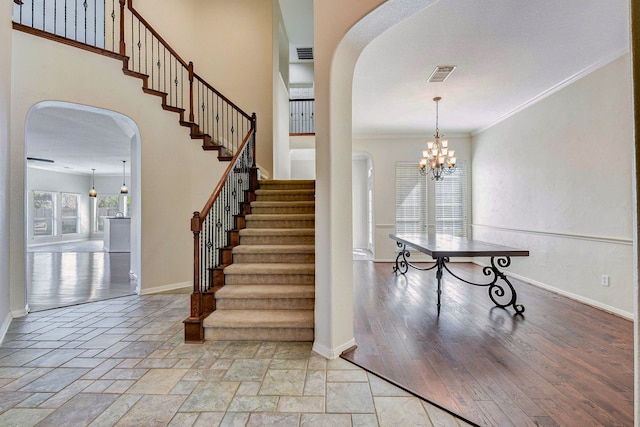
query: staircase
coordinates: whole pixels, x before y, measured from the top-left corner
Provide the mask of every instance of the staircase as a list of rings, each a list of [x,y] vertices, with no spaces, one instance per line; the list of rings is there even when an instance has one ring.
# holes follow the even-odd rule
[[[315,255],[315,181],[259,181],[259,187],[255,192],[256,200],[251,203],[250,213],[245,216],[246,227],[239,232],[240,244],[232,249],[233,263],[224,268],[224,286],[215,293],[215,311],[204,320],[205,339],[214,340],[314,341]]]

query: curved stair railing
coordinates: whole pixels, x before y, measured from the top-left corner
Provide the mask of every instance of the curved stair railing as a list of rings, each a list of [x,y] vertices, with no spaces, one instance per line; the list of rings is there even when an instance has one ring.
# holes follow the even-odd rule
[[[194,63],[185,61],[135,9],[132,0],[14,0],[13,29],[121,60],[125,74],[142,80],[143,92],[161,98],[163,109],[179,114],[179,124],[189,128],[191,139],[200,139],[204,150],[218,150],[218,160],[231,162],[202,211],[195,212],[190,225],[194,236],[194,285],[189,316],[185,321],[185,342],[202,342],[204,338],[203,320],[215,309],[214,292],[225,283],[222,268],[231,262],[231,248],[239,243],[239,229],[244,228],[244,215],[249,212],[249,204],[254,198],[258,174],[255,160],[256,140],[256,114],[247,114],[194,72]]]
[[[247,114],[196,73],[192,62],[186,62],[139,13],[133,6],[133,0],[22,0],[13,4],[13,28],[19,30],[104,55],[122,60],[124,73],[141,79],[144,92],[161,98],[162,108],[180,114],[179,124],[189,128],[191,139],[202,139],[202,147],[206,150],[217,150],[219,160],[230,161],[252,128],[254,122],[251,115]]]
[[[245,216],[250,210],[250,202],[255,199],[254,191],[258,188],[258,175],[255,160],[255,135],[256,123],[254,114],[253,119],[253,128],[232,160],[223,177],[202,210],[194,213],[190,223],[194,238],[194,278],[190,317],[185,320],[185,342],[195,343],[204,341],[203,320],[216,309],[214,293],[224,285],[223,268],[232,263],[232,249],[239,244],[239,230],[245,227]]]

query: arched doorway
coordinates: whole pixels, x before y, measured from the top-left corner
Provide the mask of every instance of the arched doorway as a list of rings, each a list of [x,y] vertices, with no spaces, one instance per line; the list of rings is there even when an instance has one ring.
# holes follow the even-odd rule
[[[27,304],[30,312],[133,294],[138,292],[140,256],[139,143],[139,131],[134,122],[126,116],[110,111],[72,103],[45,101],[32,107],[27,117],[25,130],[25,263]],[[95,189],[97,194],[92,197],[89,189]]]

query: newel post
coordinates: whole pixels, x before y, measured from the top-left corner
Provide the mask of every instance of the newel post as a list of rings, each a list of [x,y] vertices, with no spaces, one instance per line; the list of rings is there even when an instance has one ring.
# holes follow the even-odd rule
[[[193,232],[194,242],[194,272],[193,293],[201,293],[200,284],[200,235],[201,229],[200,212],[194,212],[191,221],[191,231]]]
[[[189,106],[189,120],[192,124],[194,121],[194,93],[193,89],[194,73],[194,69],[193,62],[190,61],[188,65],[189,90],[189,95],[190,99]]]
[[[191,229],[194,235],[194,287],[191,296],[190,316],[183,321],[184,325],[185,343],[200,343],[204,341],[204,331],[203,324],[204,306],[203,295],[200,289],[200,259],[199,244],[201,227],[200,216],[200,212],[194,212],[191,222]]]

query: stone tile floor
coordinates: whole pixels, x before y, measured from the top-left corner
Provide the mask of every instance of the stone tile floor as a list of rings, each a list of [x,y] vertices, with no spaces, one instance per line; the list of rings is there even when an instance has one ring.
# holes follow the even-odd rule
[[[189,296],[184,294],[167,295],[132,296],[34,313],[13,321],[0,349],[0,426],[263,426],[267,425],[282,426],[462,426],[464,422],[341,359],[328,360],[311,351],[311,343],[235,342],[207,342],[201,345],[183,344],[183,320],[188,310]]]

